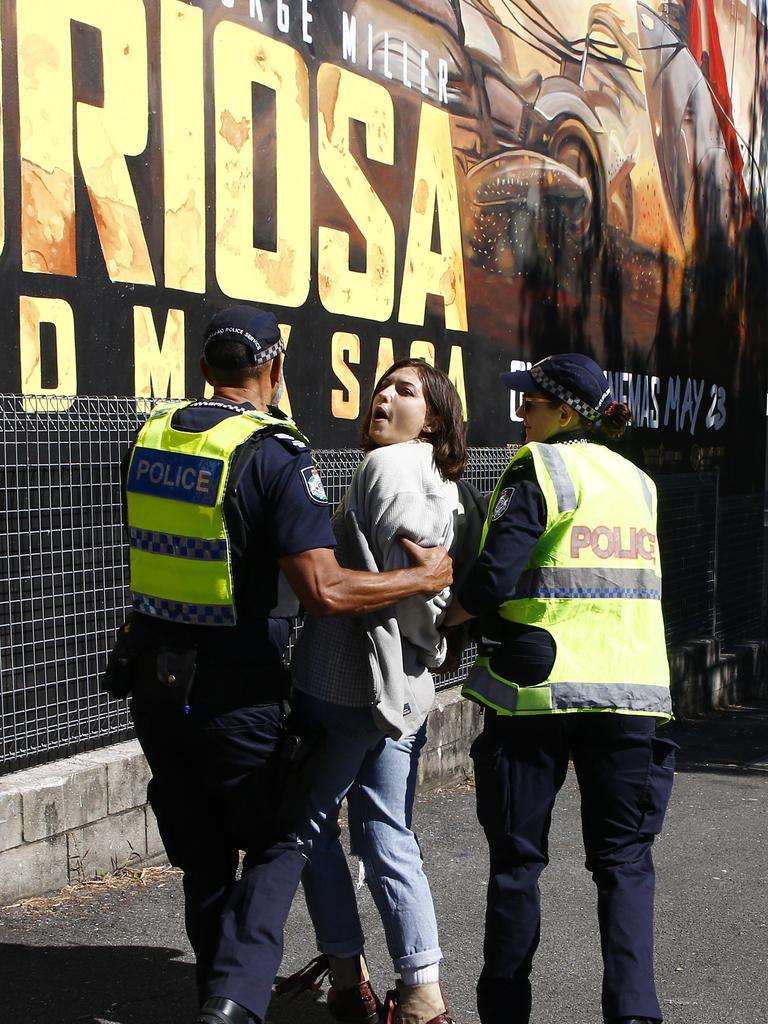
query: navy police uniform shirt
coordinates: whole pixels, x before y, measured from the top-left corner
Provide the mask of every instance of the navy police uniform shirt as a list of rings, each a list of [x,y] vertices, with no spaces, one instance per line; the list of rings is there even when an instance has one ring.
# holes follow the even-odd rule
[[[238,621],[235,626],[221,628],[172,623],[134,612],[134,632],[137,642],[152,645],[194,646],[228,662],[258,668],[261,682],[265,675],[282,676],[282,655],[290,634],[287,617],[298,610],[288,606],[279,591],[279,558],[316,548],[335,548],[336,541],[330,525],[329,506],[309,448],[291,435],[277,431],[266,436],[256,436],[241,446],[233,460],[224,503],[224,514],[230,540]],[[240,405],[222,398],[198,401],[176,413],[172,421],[174,428],[194,432],[206,431],[239,408],[254,409],[250,402]],[[122,463],[124,485],[131,452]]]

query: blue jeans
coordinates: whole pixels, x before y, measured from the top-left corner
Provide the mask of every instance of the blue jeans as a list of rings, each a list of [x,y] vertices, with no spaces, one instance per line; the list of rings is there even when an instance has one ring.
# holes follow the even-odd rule
[[[426,740],[426,726],[398,741],[383,737],[374,725],[370,709],[339,706],[297,691],[293,707],[303,719],[321,725],[325,734],[324,756],[320,758],[308,800],[307,820],[298,833],[308,862],[302,880],[320,951],[343,959],[362,952],[364,941],[354,888],[340,840],[338,817],[342,802],[347,796],[351,850],[364,864],[366,880],[384,925],[387,944],[396,972],[428,966],[441,960],[434,907],[417,840],[411,826],[419,754]]]

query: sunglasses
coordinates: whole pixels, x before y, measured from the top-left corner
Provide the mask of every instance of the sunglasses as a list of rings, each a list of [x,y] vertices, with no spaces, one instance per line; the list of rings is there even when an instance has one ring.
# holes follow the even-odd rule
[[[525,397],[517,408],[523,408],[525,412],[530,412],[535,405],[549,405],[550,407],[554,404],[551,400],[544,398],[533,398]]]

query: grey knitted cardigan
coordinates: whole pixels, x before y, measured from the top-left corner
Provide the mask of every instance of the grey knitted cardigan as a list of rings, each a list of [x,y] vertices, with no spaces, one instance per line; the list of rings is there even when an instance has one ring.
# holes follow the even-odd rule
[[[292,659],[293,686],[329,702],[348,706],[369,707],[381,733],[396,739],[415,732],[425,720],[434,700],[434,685],[429,668],[439,666],[444,656],[444,643],[438,630],[451,593],[447,590],[431,598],[420,594],[374,613],[346,618],[307,618]],[[411,563],[398,538],[405,537],[425,546],[442,544],[450,549],[461,513],[456,484],[443,480],[435,467],[431,444],[420,442],[408,442],[379,448],[367,454],[355,472],[349,490],[334,513],[332,524],[338,541],[337,558],[346,567],[377,572],[406,567]]]

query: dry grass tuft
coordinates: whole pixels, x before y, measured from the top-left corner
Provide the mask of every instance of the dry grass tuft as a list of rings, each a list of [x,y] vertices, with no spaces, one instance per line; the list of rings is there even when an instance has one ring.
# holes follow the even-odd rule
[[[181,875],[181,871],[170,866],[140,867],[125,865],[105,875],[66,886],[57,892],[42,896],[33,897],[20,901],[0,910],[12,910],[25,914],[34,915],[66,908],[74,903],[91,901],[100,894],[106,892],[122,892],[141,889]]]

